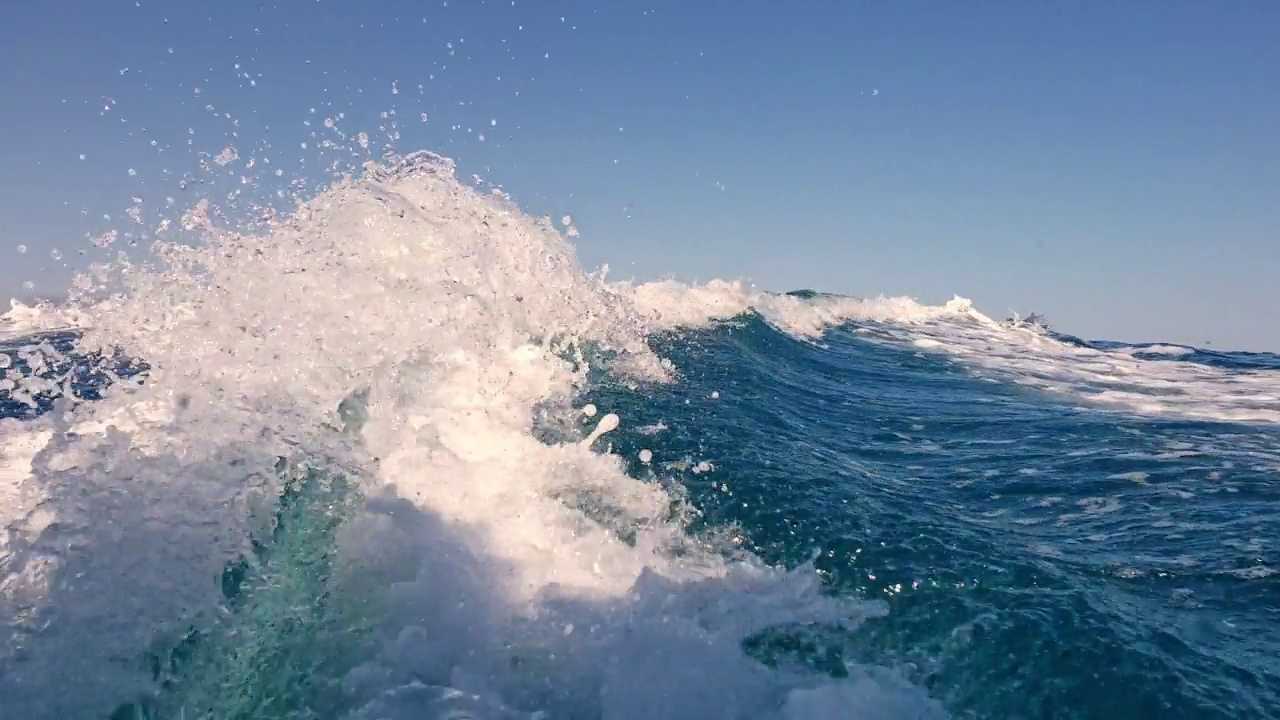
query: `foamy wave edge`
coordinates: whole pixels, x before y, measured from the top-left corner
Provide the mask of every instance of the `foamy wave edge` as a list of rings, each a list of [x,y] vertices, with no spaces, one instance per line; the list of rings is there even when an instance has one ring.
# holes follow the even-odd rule
[[[670,379],[669,367],[644,344],[654,329],[706,322],[729,306],[719,300],[690,312],[721,285],[686,291],[683,316],[664,304],[665,285],[612,286],[580,269],[571,248],[549,224],[528,218],[503,196],[482,194],[457,182],[450,160],[417,152],[338,182],[255,237],[217,226],[206,212],[188,218],[205,239],[198,247],[161,243],[148,265],[119,262],[79,281],[80,294],[64,307],[40,307],[23,329],[79,326],[86,349],[121,347],[152,365],[145,384],[121,383],[96,404],[66,403],[35,422],[0,422],[8,466],[22,471],[10,496],[0,591],[8,614],[0,688],[6,706],[24,716],[75,716],[154,692],[144,672],[129,664],[152,640],[152,628],[219,610],[209,579],[243,548],[260,504],[279,489],[272,465],[278,457],[298,459],[353,478],[370,502],[345,528],[338,549],[348,584],[384,610],[377,623],[381,645],[341,682],[357,717],[418,717],[446,686],[477,700],[475,717],[501,717],[537,707],[556,717],[658,717],[833,718],[880,714],[943,717],[941,707],[885,669],[850,666],[850,678],[838,681],[801,670],[769,670],[742,653],[742,638],[768,626],[817,623],[850,627],[885,611],[882,604],[827,597],[810,568],[785,571],[690,538],[666,491],[625,475],[620,458],[591,448],[610,416],[585,438],[548,446],[533,437],[535,419],[587,434],[574,401],[585,391],[589,357],[604,351],[617,371],[643,382]],[[833,306],[812,317],[787,300],[755,295],[748,304],[805,334],[847,311]],[[583,513],[588,496],[616,510],[606,524]]]

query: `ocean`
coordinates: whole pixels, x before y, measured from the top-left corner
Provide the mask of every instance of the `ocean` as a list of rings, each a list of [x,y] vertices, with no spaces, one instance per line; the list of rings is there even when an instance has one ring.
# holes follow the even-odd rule
[[[740,283],[613,282],[578,265],[570,219],[531,218],[505,197],[458,181],[450,160],[415,152],[338,181],[294,210],[237,226],[204,211],[186,218],[198,241],[161,245],[147,262],[118,260],[82,277],[65,305],[16,306],[0,321],[0,522],[0,718],[694,719],[1280,719],[1280,355],[1079,339],[1038,322],[992,319],[961,297],[934,307],[910,299],[762,293]]]

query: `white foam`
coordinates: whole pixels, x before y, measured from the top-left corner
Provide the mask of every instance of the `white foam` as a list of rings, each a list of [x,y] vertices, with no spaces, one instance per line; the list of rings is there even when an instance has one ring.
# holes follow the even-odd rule
[[[670,281],[637,285],[615,284],[614,289],[631,300],[653,328],[702,327],[753,310],[778,329],[802,339],[816,339],[829,329],[851,322],[873,322],[888,326],[889,335],[920,348],[946,354],[971,367],[991,371],[1008,380],[1077,399],[1091,405],[1147,415],[1248,422],[1280,422],[1280,372],[1270,370],[1236,371],[1176,360],[1148,360],[1137,356],[1147,354],[1173,358],[1193,352],[1185,347],[1160,345],[1102,350],[1061,342],[1034,325],[999,323],[975,309],[971,301],[958,296],[941,305],[927,305],[906,297],[864,299],[821,295],[808,298],[759,292],[737,282],[716,281],[699,286]]]
[[[0,535],[0,616],[12,619],[8,626],[0,629],[3,639],[0,648],[16,647],[20,640],[18,634],[42,606],[50,588],[53,567],[48,563],[38,562],[24,563],[19,567],[15,557],[23,539],[15,530],[19,522],[25,520],[26,529],[37,534],[49,524],[47,517],[33,517],[41,500],[39,489],[28,482],[35,456],[50,440],[52,433],[46,428],[4,419],[0,424],[0,521],[5,529]]]
[[[1154,345],[1120,348],[1114,351],[1131,355],[1141,354],[1150,355],[1159,355],[1175,357],[1193,354],[1195,349],[1183,346],[1158,344]]]
[[[136,664],[122,659],[139,658],[157,629],[212,607],[211,578],[216,578],[224,562],[243,547],[244,517],[228,511],[228,502],[246,490],[256,468],[212,461],[204,472],[196,451],[187,463],[184,448],[165,441],[191,446],[190,438],[166,436],[162,423],[124,428],[47,417],[20,429],[6,428],[5,448],[25,445],[22,460],[5,465],[20,478],[19,503],[6,507],[8,539],[0,589],[6,633],[0,646],[0,696],[7,710],[29,717],[67,717],[110,708],[113,701],[136,694],[146,682]]]
[[[60,329],[66,326],[59,322],[58,315],[45,305],[28,305],[16,299],[11,299],[9,303],[10,309],[0,315],[0,342],[20,336],[44,331]]]
[[[451,162],[423,152],[338,183],[275,224],[267,237],[249,237],[207,224],[200,247],[161,246],[152,266],[116,265],[111,274],[127,293],[61,309],[54,320],[87,328],[84,347],[121,346],[153,367],[145,385],[115,388],[99,403],[56,411],[12,436],[21,457],[9,465],[19,493],[41,498],[42,518],[26,512],[10,529],[27,540],[23,562],[8,566],[6,582],[51,557],[53,579],[35,589],[39,608],[21,649],[6,646],[0,690],[6,709],[25,717],[70,717],[103,712],[147,685],[137,659],[158,627],[176,627],[217,607],[217,569],[243,547],[257,510],[278,489],[271,463],[279,456],[304,459],[352,477],[372,497],[368,511],[345,527],[340,545],[342,588],[379,608],[384,645],[343,686],[376,717],[417,717],[426,703],[461,701],[478,714],[544,708],[565,716],[610,718],[693,717],[735,706],[743,718],[862,717],[871,697],[941,712],[917,689],[865,679],[834,681],[805,672],[769,670],[742,653],[743,637],[772,625],[817,622],[852,627],[884,606],[826,597],[811,567],[784,572],[691,538],[665,490],[626,476],[622,460],[589,445],[623,420],[607,412],[584,443],[547,446],[534,438],[533,418],[541,413],[572,427],[581,417],[571,404],[588,371],[575,347],[587,341],[622,353],[615,370],[663,381],[668,367],[643,344],[643,333],[671,322],[642,302],[661,293],[604,284],[583,272],[555,228],[528,218],[500,197],[479,194],[455,180]],[[783,298],[772,306],[778,322],[803,330],[846,308],[820,310]]]
[[[700,285],[691,285],[670,280],[643,284],[616,283],[611,287],[633,301],[638,311],[656,329],[704,327],[717,321],[731,318],[749,310],[756,311],[774,326],[797,337],[814,338],[830,328],[852,321],[869,321],[915,323],[949,317],[977,316],[970,301],[957,297],[943,305],[931,306],[906,297],[881,297],[869,299],[824,295],[808,298],[757,291],[740,282],[716,280]]]
[[[903,329],[902,338],[921,347],[944,353],[969,366],[1021,384],[1082,401],[1088,405],[1145,415],[1242,422],[1280,422],[1280,371],[1266,370],[1241,371],[1176,360],[1149,360],[1134,356],[1134,349],[1104,350],[1063,342],[1036,329],[1008,327],[973,312],[968,319],[948,319],[916,324]]]

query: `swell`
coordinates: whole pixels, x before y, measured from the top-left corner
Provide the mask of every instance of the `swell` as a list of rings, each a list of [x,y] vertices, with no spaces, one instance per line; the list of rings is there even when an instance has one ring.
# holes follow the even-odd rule
[[[1071,400],[1011,383],[992,384],[943,356],[883,342],[854,326],[829,331],[820,344],[797,341],[752,314],[716,328],[664,336],[657,347],[683,369],[680,385],[641,397],[620,386],[593,394],[645,425],[666,427],[656,435],[623,428],[613,440],[628,457],[648,449],[656,472],[675,471],[708,532],[731,524],[741,545],[771,561],[798,564],[813,556],[825,580],[838,593],[886,599],[888,615],[848,631],[810,637],[797,652],[819,667],[872,659],[897,669],[963,717],[1274,717],[1280,670],[1270,658],[1279,649],[1264,631],[1280,603],[1268,572],[1275,561],[1256,540],[1280,531],[1275,473],[1280,467],[1280,437],[1270,428],[1172,417],[1100,414]]]

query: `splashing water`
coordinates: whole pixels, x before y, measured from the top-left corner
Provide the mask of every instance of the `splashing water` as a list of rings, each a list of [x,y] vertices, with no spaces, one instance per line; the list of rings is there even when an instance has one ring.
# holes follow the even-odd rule
[[[810,564],[783,570],[687,528],[692,512],[676,489],[631,478],[602,438],[626,419],[607,412],[588,431],[573,404],[600,367],[635,384],[666,382],[674,372],[645,342],[648,333],[717,314],[664,311],[661,286],[608,285],[583,271],[553,226],[530,219],[500,195],[480,193],[455,180],[453,163],[428,152],[368,165],[360,178],[341,180],[287,216],[274,217],[267,236],[248,236],[203,218],[199,245],[160,245],[151,264],[117,263],[94,280],[124,292],[84,294],[69,306],[25,313],[23,330],[80,327],[79,351],[113,359],[119,349],[147,363],[141,380],[101,364],[113,384],[101,401],[86,403],[58,384],[27,388],[30,401],[60,397],[36,420],[0,422],[5,447],[3,579],[0,592],[8,622],[0,651],[0,701],[14,717],[148,716],[218,717],[493,718],[741,718],[944,717],[939,705],[886,669],[848,664],[832,677],[798,664],[762,663],[744,651],[744,640],[767,631],[782,638],[855,625],[884,613],[884,603],[828,596]],[[915,306],[923,314],[966,312],[960,305],[933,310]]]

